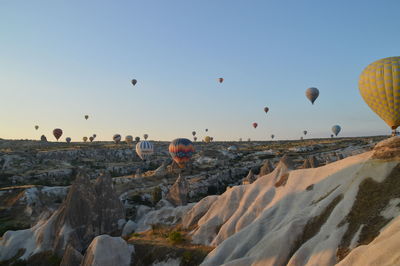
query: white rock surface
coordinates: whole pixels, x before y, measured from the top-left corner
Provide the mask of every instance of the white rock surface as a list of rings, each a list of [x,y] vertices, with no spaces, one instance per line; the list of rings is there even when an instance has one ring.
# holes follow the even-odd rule
[[[84,256],[81,266],[129,266],[131,262],[131,258],[133,250],[133,246],[129,246],[122,238],[118,237],[112,237],[108,235],[101,235],[96,237],[95,237],[89,246]]]

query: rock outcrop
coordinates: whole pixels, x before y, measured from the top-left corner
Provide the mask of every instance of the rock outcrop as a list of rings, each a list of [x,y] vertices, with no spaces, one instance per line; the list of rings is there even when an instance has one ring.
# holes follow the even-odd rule
[[[94,237],[101,234],[112,234],[118,232],[118,221],[125,218],[125,212],[122,204],[113,189],[110,176],[106,175],[98,177],[94,185],[90,182],[89,178],[85,172],[81,172],[77,175],[76,180],[69,190],[66,199],[56,212],[47,220],[41,221],[33,227],[29,229],[17,231],[10,231],[6,232],[0,242],[0,261],[8,259],[15,256],[19,249],[24,249],[24,253],[21,258],[25,259],[34,254],[44,251],[52,251],[62,255],[68,243],[73,248],[80,252],[86,249]]]
[[[166,197],[167,200],[176,206],[182,205],[186,205],[188,203],[189,185],[185,177],[181,175],[179,175],[176,181],[170,189]]]
[[[253,172],[252,169],[250,169],[247,176],[243,179],[242,184],[249,184],[253,183],[256,179],[256,177]]]
[[[260,171],[259,175],[260,177],[268,174],[272,172],[273,170],[274,169],[272,164],[270,160],[265,160],[261,168],[260,167]]]
[[[301,168],[304,169],[311,168],[315,168],[320,166],[319,162],[318,161],[315,156],[309,156],[304,162]]]
[[[118,237],[112,237],[108,235],[100,235],[93,239],[86,252],[82,261],[81,266],[129,266],[131,263],[131,259],[133,250],[133,246],[129,246],[122,238]]]
[[[75,249],[72,246],[68,245],[64,253],[60,266],[77,266],[81,264],[83,257],[83,255]]]

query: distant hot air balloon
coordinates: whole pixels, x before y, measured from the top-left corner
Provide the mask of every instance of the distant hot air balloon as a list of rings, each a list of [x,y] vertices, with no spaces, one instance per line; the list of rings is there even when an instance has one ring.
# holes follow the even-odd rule
[[[319,90],[317,88],[313,87],[307,89],[305,95],[306,93],[306,97],[310,100],[313,105],[315,101],[318,98],[319,94]]]
[[[192,135],[195,136],[196,134],[196,132],[194,131],[192,131]]]
[[[66,140],[67,143],[70,143],[71,142],[71,138],[69,137],[67,137]]]
[[[333,134],[330,135],[332,139],[334,136]]]
[[[53,130],[53,134],[57,141],[58,141],[61,136],[62,136],[63,132],[61,129],[57,128]]]
[[[335,135],[336,137],[338,135],[341,130],[341,127],[339,125],[335,125],[332,127],[332,131]]]
[[[154,148],[152,143],[148,141],[144,140],[145,141],[141,141],[136,144],[136,152],[141,159],[143,160],[147,160],[154,152]]]
[[[360,75],[359,84],[359,90],[362,97],[367,104],[392,130],[392,135],[396,135],[396,128],[400,126],[400,57],[388,57],[376,61],[367,66]]]
[[[275,137],[273,133],[271,136],[271,139],[275,139],[273,138]]]
[[[204,138],[204,142],[209,143],[211,142],[211,137],[207,136]]]
[[[87,142],[88,138],[85,136],[84,138],[83,136],[83,141],[86,142]]]
[[[113,137],[114,142],[117,144],[119,143],[121,139],[121,135],[117,134],[116,133]]]
[[[257,128],[258,124],[255,122],[251,125],[255,128]]]
[[[144,134],[143,137],[146,141],[148,137],[148,134]]]
[[[138,137],[135,137],[135,141],[138,142],[140,141],[140,137],[136,136]]]
[[[179,138],[172,141],[169,146],[169,152],[173,160],[177,163],[180,168],[183,168],[186,162],[188,162],[191,158],[195,150],[194,149],[193,143],[188,139],[183,138]]]
[[[268,113],[269,109],[268,107],[264,107],[264,112],[267,113]]]
[[[135,86],[137,82],[137,80],[136,79],[132,79],[131,82],[133,86]]]
[[[89,136],[89,141],[92,142],[93,142],[94,138],[92,135],[90,138]]]
[[[89,118],[89,115],[86,115],[84,116],[86,120]]]
[[[195,135],[194,140],[195,141],[197,141],[197,137]]]
[[[47,139],[45,135],[41,135],[41,141],[43,142],[47,142]]]
[[[222,83],[224,80],[224,78],[220,78],[218,79],[219,83]]]
[[[126,143],[130,144],[131,143],[133,142],[133,137],[131,135],[127,135],[125,138]]]
[[[93,138],[96,138],[98,136],[95,134],[93,134]]]
[[[307,135],[307,131],[305,129],[303,132],[304,135]]]
[[[210,137],[210,141],[213,141],[213,137]]]
[[[35,125],[35,129],[38,130],[39,128],[39,126],[37,125]]]
[[[208,129],[206,127],[205,131],[208,132]]]
[[[239,138],[239,142],[243,141],[242,140],[242,138]]]
[[[248,142],[252,141],[250,140],[252,139],[248,138]]]

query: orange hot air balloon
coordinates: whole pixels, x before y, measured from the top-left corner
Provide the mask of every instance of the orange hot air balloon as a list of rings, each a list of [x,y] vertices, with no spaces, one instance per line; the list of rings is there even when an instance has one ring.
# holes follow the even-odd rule
[[[252,124],[254,128],[257,128],[258,124],[255,122]]]
[[[183,168],[185,165],[191,158],[195,150],[194,149],[193,143],[189,140],[184,138],[179,138],[172,141],[169,146],[169,152],[173,160],[177,163],[180,168]]]

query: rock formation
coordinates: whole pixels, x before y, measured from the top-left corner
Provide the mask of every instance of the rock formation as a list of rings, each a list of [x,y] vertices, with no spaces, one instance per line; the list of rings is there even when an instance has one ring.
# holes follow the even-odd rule
[[[272,172],[273,170],[274,169],[272,164],[270,160],[265,160],[261,168],[260,167],[260,171],[259,175],[260,177],[268,174]]]
[[[186,205],[188,201],[189,185],[185,177],[183,176],[179,175],[176,181],[170,189],[167,195],[166,194],[166,199],[176,206],[182,205]]]
[[[60,266],[75,266],[80,265],[83,258],[82,254],[76,250],[70,245],[68,245],[64,253]]]

